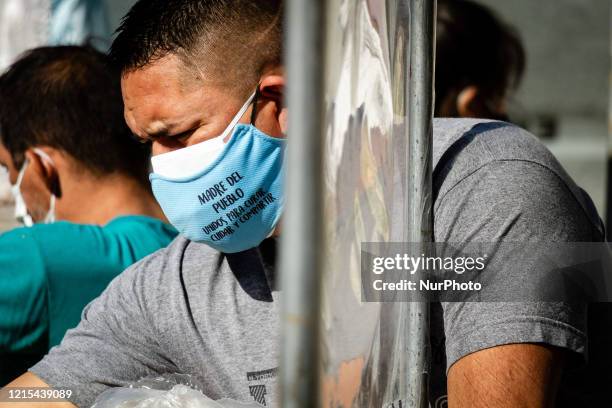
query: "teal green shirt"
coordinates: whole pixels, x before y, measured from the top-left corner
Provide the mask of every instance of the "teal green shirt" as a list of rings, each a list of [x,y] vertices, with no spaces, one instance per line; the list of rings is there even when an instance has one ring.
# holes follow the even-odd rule
[[[168,245],[177,233],[175,229],[159,220],[144,216],[123,216],[113,220],[105,226],[86,225],[63,222],[15,229],[0,235],[0,355],[44,355],[49,348],[59,343],[67,330],[78,325],[83,307],[99,295],[113,278],[136,261],[159,249]]]

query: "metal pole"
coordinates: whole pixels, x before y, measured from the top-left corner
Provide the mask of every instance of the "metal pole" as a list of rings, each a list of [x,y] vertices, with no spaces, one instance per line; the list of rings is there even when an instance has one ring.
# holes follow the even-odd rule
[[[281,256],[280,266],[282,291],[282,338],[280,375],[281,403],[284,408],[311,407],[319,406],[320,330],[320,308],[322,220],[322,172],[324,84],[324,14],[326,2],[322,0],[289,0],[286,4],[286,44],[285,63],[288,75],[287,96],[289,119],[285,190],[286,204],[282,227]]]
[[[608,126],[608,148],[606,180],[607,186],[605,224],[606,222],[606,237],[608,241],[612,241],[612,71],[611,71],[609,83],[609,107]],[[610,56],[612,59],[612,30],[610,33]],[[610,9],[610,23],[612,23],[612,6]]]
[[[408,161],[409,185],[408,206],[409,210],[408,225],[409,243],[422,243],[433,242],[432,199],[432,142],[433,92],[435,49],[435,24],[436,0],[410,0],[410,63],[409,94],[409,154]],[[429,365],[429,304],[425,302],[408,302],[407,325],[408,374],[409,394],[408,407],[428,407],[428,389],[427,385]],[[421,245],[424,253],[427,245]]]

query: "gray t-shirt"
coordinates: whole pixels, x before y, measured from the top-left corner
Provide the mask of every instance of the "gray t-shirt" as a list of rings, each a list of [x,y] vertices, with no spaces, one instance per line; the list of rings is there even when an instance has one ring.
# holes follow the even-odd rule
[[[146,376],[169,373],[193,374],[207,395],[213,399],[227,397],[271,405],[276,399],[279,333],[278,294],[274,280],[275,240],[266,240],[260,247],[237,254],[221,254],[204,245],[179,237],[168,247],[139,262],[115,279],[101,296],[85,308],[80,326],[68,332],[61,344],[30,370],[53,387],[71,387],[75,392],[73,402],[82,407],[89,407],[96,396],[110,386],[121,386]],[[571,180],[552,156],[534,137],[514,126],[500,122],[449,119],[435,121],[434,132],[435,241],[463,242],[468,241],[490,242],[500,239],[515,241],[600,241],[603,234],[600,221],[589,199]],[[500,344],[533,342],[559,346],[581,354],[586,352],[586,306],[551,303],[448,303],[432,305],[432,354],[431,403],[441,405],[446,393],[446,370],[458,359],[470,353]],[[570,381],[559,388],[566,395],[584,396],[585,392]],[[585,367],[579,363],[567,371],[566,377],[585,378],[578,373]],[[560,401],[573,401],[564,397]]]

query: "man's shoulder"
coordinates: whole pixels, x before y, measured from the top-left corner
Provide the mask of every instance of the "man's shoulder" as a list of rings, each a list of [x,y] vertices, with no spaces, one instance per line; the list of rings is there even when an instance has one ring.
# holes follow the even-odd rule
[[[133,274],[147,273],[149,274],[157,272],[180,270],[185,258],[194,256],[193,252],[190,248],[194,243],[179,234],[166,247],[159,249],[135,263],[125,272],[129,271]],[[207,251],[203,247],[201,250]]]
[[[179,284],[187,275],[198,274],[216,268],[219,261],[220,253],[206,245],[193,242],[179,234],[169,245],[154,252],[135,263],[115,279],[130,286],[136,285],[147,291],[154,290],[163,290],[169,286]]]
[[[0,263],[6,264],[13,263],[22,270],[30,270],[34,265],[38,269],[43,270],[43,257],[39,246],[35,238],[35,234],[32,228],[18,227],[13,229],[0,233]]]
[[[131,221],[115,223],[105,226],[61,221],[49,224],[36,224],[31,227],[17,228],[0,235],[0,241],[4,247],[10,246],[24,249],[22,253],[31,253],[35,250],[36,254],[40,256],[49,271],[57,272],[62,276],[69,272],[80,273],[84,270],[94,272],[114,271],[115,275],[139,259],[170,243],[176,235],[176,231],[162,222],[135,216]]]
[[[64,241],[74,241],[74,245],[85,244],[91,241],[99,242],[102,239],[111,239],[117,236],[142,236],[142,234],[155,235],[169,240],[176,236],[177,232],[173,227],[156,218],[140,215],[129,215],[115,218],[105,225],[78,223],[67,221],[60,221],[48,224],[35,224],[31,227],[27,228],[17,228],[16,231],[20,231],[31,236],[39,242],[43,244],[52,244]],[[59,241],[57,237],[63,237]]]
[[[30,227],[18,227],[1,235],[3,238],[12,239],[29,239],[33,241],[45,252],[53,253],[64,248],[74,248],[84,246],[91,242],[93,238],[100,234],[102,227],[96,225],[77,223],[66,221],[60,221],[47,224],[37,223]]]
[[[461,164],[471,169],[496,161],[508,161],[512,160],[533,162],[550,169],[556,173],[561,171],[563,177],[567,176],[555,158],[537,138],[527,131],[511,123],[482,119],[466,119],[440,118],[434,120],[433,126],[434,136],[434,166],[439,167],[447,165],[450,160],[454,165]]]
[[[497,187],[513,183],[522,185],[530,180],[539,180],[546,179],[563,185],[582,205],[585,198],[584,193],[575,183],[548,149],[534,136],[527,131],[515,125],[506,122],[476,119],[435,119],[434,124],[434,150],[433,154],[434,186],[437,193],[442,194],[447,190],[456,186],[468,177],[477,178],[488,170],[498,169],[503,172],[503,176],[491,181],[499,184],[488,187]]]
[[[445,202],[453,215],[447,221],[454,225],[454,218],[461,215],[471,222],[493,208],[497,215],[489,219],[498,219],[501,227],[510,215],[518,211],[525,220],[529,218],[544,220],[550,215],[553,208],[561,217],[564,223],[573,226],[588,222],[597,236],[603,233],[602,223],[589,196],[577,186],[561,165],[542,143],[534,136],[517,126],[504,122],[473,119],[436,119],[434,123],[434,184],[435,208],[440,209]],[[438,222],[441,215],[438,210]],[[496,226],[487,225],[489,229]]]
[[[106,231],[113,233],[138,233],[145,230],[150,231],[154,231],[170,235],[174,237],[178,233],[173,226],[157,218],[145,215],[128,215],[124,216],[120,216],[115,218],[102,227]]]

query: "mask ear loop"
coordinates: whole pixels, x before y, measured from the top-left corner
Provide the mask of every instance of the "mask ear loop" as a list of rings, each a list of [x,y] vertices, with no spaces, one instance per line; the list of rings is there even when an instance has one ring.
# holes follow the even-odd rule
[[[217,136],[217,138],[221,138],[226,144],[229,140],[231,135],[231,131],[234,129],[238,122],[242,117],[249,107],[257,97],[257,90],[250,95],[248,99],[237,113],[230,123],[226,128],[221,135]]]
[[[54,223],[56,218],[55,217],[55,213],[56,197],[52,192],[51,194],[49,208],[44,220],[43,223],[47,224]]]
[[[55,213],[56,195],[51,190],[50,194],[50,198],[49,209],[43,223],[47,224],[55,222]],[[50,165],[55,167],[55,164],[52,158],[45,152],[39,148],[33,148],[33,151],[40,157]]]
[[[45,152],[41,149],[36,147],[32,149],[35,153],[45,161],[50,164],[54,166],[55,165],[54,162],[50,156]]]
[[[17,179],[14,185],[13,186],[17,188],[19,188],[20,187],[25,174],[25,173],[28,163],[29,165],[27,156],[24,160],[19,172],[18,175]]]
[[[259,94],[259,84],[258,84],[254,95],[252,103],[253,107],[250,119],[250,124],[254,126],[256,114],[257,114],[257,106]]]

